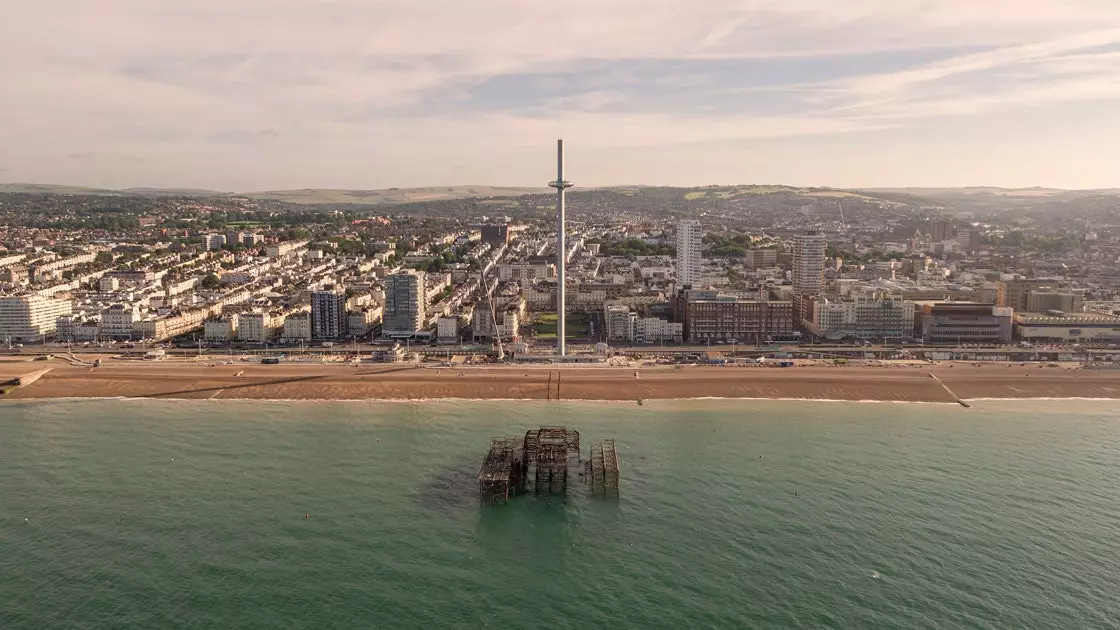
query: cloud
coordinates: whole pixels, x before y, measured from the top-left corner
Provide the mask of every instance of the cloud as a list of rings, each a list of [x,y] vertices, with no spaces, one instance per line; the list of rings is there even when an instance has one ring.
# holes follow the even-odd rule
[[[25,180],[112,173],[112,155],[167,160],[167,173],[180,163],[213,164],[215,176],[230,177],[212,153],[263,152],[242,170],[248,179],[266,177],[274,164],[299,162],[306,153],[331,154],[336,161],[429,154],[433,183],[455,173],[453,159],[441,160],[449,141],[516,152],[563,133],[596,150],[766,138],[821,136],[903,127],[911,121],[1073,101],[1119,98],[1120,11],[1113,0],[746,0],[662,0],[569,0],[560,12],[552,5],[514,0],[474,0],[470,2],[371,0],[198,0],[180,3],[139,0],[57,0],[47,3],[17,3],[0,26],[0,156],[41,167],[16,167]],[[54,177],[47,165],[76,153],[90,155]],[[323,159],[321,170],[337,166]]]

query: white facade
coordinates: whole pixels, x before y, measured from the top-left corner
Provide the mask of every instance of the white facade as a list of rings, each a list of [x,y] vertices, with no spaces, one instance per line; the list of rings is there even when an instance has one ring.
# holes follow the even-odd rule
[[[901,296],[876,296],[874,297],[860,297],[853,300],[841,301],[821,300],[816,305],[812,330],[815,334],[831,339],[840,339],[847,337],[868,340],[896,341],[913,337],[915,310],[915,302],[903,300]]]
[[[611,341],[631,341],[635,338],[636,316],[626,305],[610,305],[605,308],[604,312],[605,330],[607,339]]]
[[[677,253],[676,260],[677,282],[678,286],[691,285],[699,281],[702,261],[701,255],[703,234],[700,222],[695,220],[683,220],[678,223],[677,234]]]
[[[683,339],[683,323],[676,323],[656,318],[638,318],[635,323],[635,342],[640,344],[663,343],[681,343]]]
[[[679,343],[683,341],[683,324],[670,322],[654,317],[640,317],[624,305],[613,304],[606,307],[604,313],[604,317],[606,328],[606,336],[609,341],[623,341],[641,344],[660,343]]]
[[[137,310],[132,306],[121,304],[114,304],[101,311],[101,337],[108,339],[126,339],[133,337],[133,323],[140,318]]]
[[[270,314],[262,312],[243,313],[239,316],[236,334],[237,340],[254,343],[262,343],[270,340],[276,332]]]
[[[453,341],[457,339],[459,334],[459,319],[456,317],[440,317],[437,321],[437,338],[442,341]]]
[[[822,293],[826,260],[827,240],[824,235],[813,233],[793,236],[793,273],[792,282],[795,295],[818,295]]]
[[[348,314],[349,320],[349,329],[348,334],[351,336],[362,336],[368,333],[377,325],[381,323],[383,314],[383,310],[380,306],[366,308]]]
[[[283,327],[283,338],[294,341],[307,340],[311,340],[311,317],[309,312],[302,312],[289,315],[285,319]]]
[[[204,249],[208,251],[216,250],[220,249],[225,244],[226,240],[225,236],[220,234],[207,234],[202,237]]]
[[[291,254],[297,253],[307,245],[306,241],[298,242],[286,242],[271,246],[266,248],[266,255],[270,258],[279,258]]]
[[[0,298],[0,336],[17,340],[39,340],[56,330],[57,319],[72,312],[72,302],[65,300],[57,300],[35,295]]]
[[[552,279],[556,277],[556,264],[551,264],[512,263],[514,264],[504,264],[498,266],[498,276],[500,281],[521,280]]]
[[[239,316],[234,314],[204,321],[204,337],[207,341],[228,342],[235,339],[237,333]]]

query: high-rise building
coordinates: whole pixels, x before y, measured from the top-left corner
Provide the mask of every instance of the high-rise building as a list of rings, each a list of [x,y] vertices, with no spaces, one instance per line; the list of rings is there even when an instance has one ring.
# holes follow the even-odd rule
[[[824,235],[812,232],[802,235],[794,235],[793,240],[793,275],[792,279],[794,293],[800,295],[818,295],[822,292],[826,262],[827,239]]]
[[[203,241],[204,249],[208,251],[221,249],[226,242],[226,238],[223,234],[207,234],[203,235]]]
[[[403,338],[413,336],[424,328],[424,320],[428,303],[426,291],[426,273],[417,271],[408,270],[385,277],[385,303],[383,317],[382,336],[388,338]]]
[[[951,240],[956,236],[956,230],[952,222],[944,220],[934,221],[932,232],[932,241],[936,243]]]
[[[0,337],[21,341],[42,341],[46,335],[55,332],[58,317],[72,314],[72,303],[67,300],[58,300],[37,295],[0,297]]]
[[[336,289],[315,291],[311,294],[311,318],[312,338],[326,340],[337,339],[344,336],[348,330],[348,322],[346,310],[346,297],[343,291]]]
[[[703,235],[700,222],[695,220],[683,220],[678,223],[677,232],[677,243],[676,262],[677,282],[678,286],[690,286],[696,284],[699,280],[701,268],[702,241]]]
[[[508,225],[504,224],[484,224],[481,229],[481,241],[494,246],[503,245],[508,243],[509,235]]]

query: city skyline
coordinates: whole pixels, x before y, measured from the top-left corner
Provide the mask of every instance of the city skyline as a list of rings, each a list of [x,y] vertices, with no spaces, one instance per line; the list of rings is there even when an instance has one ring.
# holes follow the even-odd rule
[[[853,187],[901,186],[1116,187],[1116,159],[1102,139],[1119,133],[1120,11],[1106,0],[971,3],[867,0],[843,4],[803,0],[773,6],[718,0],[698,11],[690,3],[574,2],[559,19],[548,7],[498,1],[450,7],[371,5],[348,0],[312,5],[259,3],[151,6],[112,0],[96,7],[20,5],[0,29],[6,125],[0,126],[0,180],[118,188],[145,186],[247,191],[298,188],[383,188],[457,184],[534,186],[553,160],[545,139],[564,137],[580,148],[568,157],[583,185],[759,183]],[[44,42],[33,26],[49,23],[56,36]],[[548,47],[540,44],[545,28],[557,34]]]

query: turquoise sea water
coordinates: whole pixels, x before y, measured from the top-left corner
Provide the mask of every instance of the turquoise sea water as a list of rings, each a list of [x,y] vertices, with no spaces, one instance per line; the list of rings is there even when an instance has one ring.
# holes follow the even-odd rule
[[[946,405],[712,401],[648,402],[643,406],[599,403],[396,403],[177,401],[47,401],[0,404],[0,628],[1120,628],[1120,404],[1103,402],[983,402],[970,409]],[[569,424],[589,440],[612,436],[619,444],[623,481],[618,501],[523,497],[503,507],[479,507],[473,477],[491,436],[513,435],[540,424]]]

